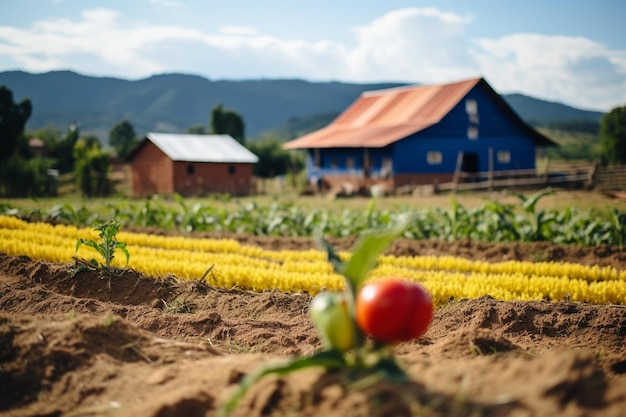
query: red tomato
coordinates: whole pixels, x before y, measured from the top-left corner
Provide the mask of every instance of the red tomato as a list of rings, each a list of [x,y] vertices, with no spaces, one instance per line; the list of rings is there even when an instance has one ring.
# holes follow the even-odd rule
[[[362,331],[377,341],[393,344],[417,338],[424,334],[430,324],[433,314],[432,300],[428,292],[421,285],[403,280],[395,279],[387,279],[372,282],[363,286],[357,295],[356,304],[356,320]]]

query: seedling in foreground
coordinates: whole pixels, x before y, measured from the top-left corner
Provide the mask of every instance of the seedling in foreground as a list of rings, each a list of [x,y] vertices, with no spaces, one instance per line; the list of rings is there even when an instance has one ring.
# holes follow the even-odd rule
[[[394,228],[367,234],[362,238],[348,261],[344,263],[329,243],[320,238],[319,243],[326,251],[335,271],[344,277],[346,284],[346,292],[321,292],[311,300],[310,313],[325,348],[309,357],[296,358],[286,363],[265,367],[245,377],[233,395],[225,402],[220,411],[220,416],[228,416],[235,408],[248,389],[260,379],[270,374],[285,375],[297,370],[316,366],[330,370],[347,370],[352,378],[385,379],[400,383],[407,382],[407,375],[391,355],[390,345],[421,336],[426,330],[432,317],[432,302],[428,293],[419,285],[396,279],[392,279],[363,285],[368,274],[376,265],[378,257],[406,227],[408,220]],[[385,326],[380,326],[385,320],[392,330],[390,334]],[[393,300],[389,297],[400,297]]]
[[[101,243],[93,240],[78,239],[76,245],[76,253],[82,244],[95,249],[104,258],[104,263],[99,265],[110,270],[111,262],[114,258],[114,254],[117,249],[126,255],[126,262],[128,263],[130,255],[126,247],[126,243],[117,241],[116,237],[119,232],[120,225],[114,220],[101,224],[93,229],[100,232]],[[91,262],[96,265],[99,263],[94,259]]]

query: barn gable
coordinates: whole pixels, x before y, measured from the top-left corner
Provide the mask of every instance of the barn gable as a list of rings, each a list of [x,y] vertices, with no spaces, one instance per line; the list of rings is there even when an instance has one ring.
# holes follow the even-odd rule
[[[253,165],[259,158],[228,135],[205,135],[149,133],[127,158],[131,164],[133,183],[133,196],[142,197],[154,194],[168,194],[177,193],[185,196],[215,193],[248,194],[253,190]]]
[[[493,90],[482,77],[453,83],[428,86],[410,86],[364,93],[328,126],[284,144],[286,149],[308,149],[308,177],[377,177],[392,178],[396,186],[408,183],[429,183],[448,180],[461,163],[464,170],[475,171],[522,169],[535,168],[535,146],[555,145],[552,141],[524,123],[505,101]]]

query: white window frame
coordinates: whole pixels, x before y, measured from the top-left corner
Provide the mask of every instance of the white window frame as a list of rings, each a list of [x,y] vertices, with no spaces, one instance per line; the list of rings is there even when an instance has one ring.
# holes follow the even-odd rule
[[[510,151],[506,150],[501,150],[497,151],[497,159],[498,163],[505,164],[509,164],[511,161],[511,156]]]
[[[470,123],[474,124],[478,124],[479,122],[478,105],[477,100],[473,99],[467,99],[465,102],[465,108],[467,115],[468,113]]]
[[[468,115],[477,114],[478,112],[477,101],[474,99],[467,99],[465,102],[466,111]]]
[[[442,164],[443,160],[442,152],[440,151],[427,151],[426,156],[427,163],[430,165],[438,165]]]
[[[467,135],[468,139],[473,140],[477,140],[479,136],[479,131],[478,127],[474,126],[469,126],[467,129]]]

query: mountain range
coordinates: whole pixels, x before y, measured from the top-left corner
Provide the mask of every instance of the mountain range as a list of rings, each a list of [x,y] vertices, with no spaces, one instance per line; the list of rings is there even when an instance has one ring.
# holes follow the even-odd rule
[[[35,130],[45,126],[53,126],[63,131],[76,122],[83,133],[96,134],[104,143],[108,142],[108,135],[113,126],[123,120],[130,121],[139,137],[150,131],[169,132],[186,132],[190,126],[204,125],[208,130],[211,109],[219,104],[240,114],[245,122],[247,138],[252,140],[270,132],[277,133],[286,139],[324,126],[354,101],[362,92],[406,85],[401,83],[375,83],[313,82],[299,79],[213,80],[194,75],[178,74],[163,74],[137,80],[88,76],[69,71],[56,71],[38,74],[21,71],[0,72],[0,84],[12,90],[15,103],[29,97],[34,107],[26,129]],[[599,123],[605,113],[580,109],[560,103],[551,102],[519,94],[503,94],[502,96],[523,119],[532,125],[544,125],[567,122]]]

